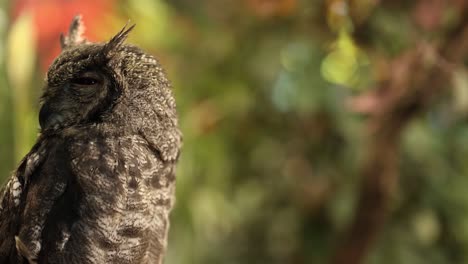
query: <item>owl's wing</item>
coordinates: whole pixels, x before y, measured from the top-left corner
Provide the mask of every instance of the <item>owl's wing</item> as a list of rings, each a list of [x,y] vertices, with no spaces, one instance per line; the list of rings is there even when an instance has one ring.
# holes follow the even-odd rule
[[[0,194],[0,263],[21,263],[21,256],[28,260],[29,263],[35,263],[41,248],[41,238],[43,229],[48,216],[57,199],[63,194],[66,184],[66,177],[62,177],[59,163],[57,162],[56,157],[60,157],[60,144],[48,144],[48,141],[39,139],[38,142],[22,161],[20,165]],[[55,155],[49,155],[51,147]]]
[[[19,209],[19,203],[22,191],[22,187],[15,173],[14,174],[0,192],[0,263],[14,263],[18,261],[15,249],[15,242],[14,238],[16,230],[18,229]]]
[[[157,126],[155,126],[156,132],[152,133],[149,131],[140,131],[140,136],[146,140],[155,153],[158,153],[163,161],[168,162],[174,162],[178,160],[180,152],[180,148],[182,140],[182,136],[181,133],[175,126],[172,122],[167,122],[170,124],[167,126],[174,126],[174,129],[168,129],[165,131]]]
[[[19,208],[20,202],[23,192],[28,184],[31,176],[42,162],[44,158],[45,154],[45,141],[39,140],[38,142],[20,163],[20,165],[13,175],[10,178],[6,185],[1,189],[0,194],[0,219],[2,224],[5,217],[6,217],[5,213],[14,210],[15,208]]]

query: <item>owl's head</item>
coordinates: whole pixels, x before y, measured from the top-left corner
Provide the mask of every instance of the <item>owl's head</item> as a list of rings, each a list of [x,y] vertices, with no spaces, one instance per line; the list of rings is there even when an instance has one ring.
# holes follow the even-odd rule
[[[56,134],[66,130],[94,127],[103,128],[108,135],[112,131],[118,133],[123,131],[143,134],[156,145],[164,145],[168,156],[175,157],[176,150],[180,144],[180,134],[178,127],[175,106],[175,101],[172,95],[171,86],[161,66],[153,56],[147,54],[137,47],[123,43],[134,26],[125,27],[106,43],[90,43],[81,37],[83,30],[81,16],[76,16],[71,24],[68,36],[61,36],[62,51],[48,70],[39,118],[42,134]]]
[[[49,68],[46,79],[46,84],[42,98],[42,105],[39,116],[39,120],[42,131],[58,130],[70,126],[83,124],[91,122],[98,122],[104,112],[110,110],[121,95],[122,89],[111,62],[121,48],[126,37],[133,27],[125,28],[107,43],[99,44],[88,43],[81,36],[83,29],[80,17],[76,17],[72,22],[68,36],[61,36],[62,52]]]
[[[61,36],[62,53],[55,60],[47,72],[46,85],[42,99],[42,105],[39,116],[41,131],[58,130],[72,126],[78,126],[105,121],[117,121],[118,117],[125,118],[127,122],[138,117],[133,115],[151,114],[148,110],[155,110],[153,107],[174,108],[174,101],[170,92],[170,85],[161,67],[155,58],[136,47],[123,43],[134,26],[125,27],[106,43],[90,43],[81,37],[83,30],[81,17],[77,15],[72,22],[68,36]]]

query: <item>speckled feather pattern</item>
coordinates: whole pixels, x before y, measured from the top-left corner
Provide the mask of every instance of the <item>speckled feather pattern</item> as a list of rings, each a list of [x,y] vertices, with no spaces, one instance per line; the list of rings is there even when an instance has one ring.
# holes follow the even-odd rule
[[[122,44],[128,31],[123,30],[110,41],[102,44],[88,43],[80,37],[64,37],[62,43],[64,50],[49,69],[43,99],[43,107],[52,112],[64,113],[59,122],[50,127],[43,128],[35,145],[22,161],[0,193],[0,263],[162,263],[166,247],[170,211],[174,203],[175,177],[175,166],[178,159],[181,143],[181,135],[178,126],[175,102],[170,83],[158,61],[135,46]],[[93,87],[92,93],[81,89],[76,96],[69,92],[75,77],[87,71],[95,71],[103,78],[102,85]],[[69,32],[78,32],[79,21],[75,21]]]

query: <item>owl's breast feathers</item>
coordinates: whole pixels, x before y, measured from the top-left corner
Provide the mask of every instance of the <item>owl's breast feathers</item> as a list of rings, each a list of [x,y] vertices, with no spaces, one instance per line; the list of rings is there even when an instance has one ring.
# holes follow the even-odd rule
[[[72,138],[61,137],[41,138],[24,160],[0,194],[0,263],[157,263],[161,263],[169,224],[168,217],[173,202],[174,184],[174,162],[162,160],[160,152],[154,150],[142,136],[133,136]]]

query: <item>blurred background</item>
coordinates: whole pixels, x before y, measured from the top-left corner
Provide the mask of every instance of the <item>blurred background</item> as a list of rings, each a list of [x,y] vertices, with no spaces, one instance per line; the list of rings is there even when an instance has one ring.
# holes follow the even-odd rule
[[[172,215],[167,264],[238,264],[367,263],[371,264],[468,263],[468,71],[468,0],[419,0],[413,1],[387,0],[140,0],[28,0],[4,1],[0,2],[0,182],[4,182],[23,156],[29,151],[38,133],[38,102],[47,68],[59,52],[59,34],[66,31],[73,16],[81,12],[87,29],[84,35],[93,41],[106,41],[129,20],[137,25],[128,40],[158,57],[165,67],[173,83],[184,139],[184,146],[177,174],[177,203]]]

